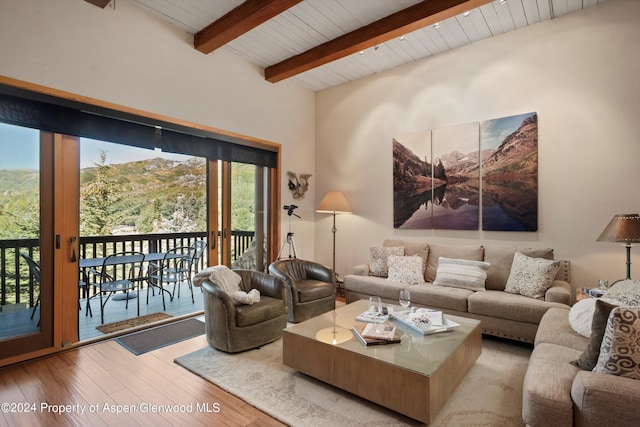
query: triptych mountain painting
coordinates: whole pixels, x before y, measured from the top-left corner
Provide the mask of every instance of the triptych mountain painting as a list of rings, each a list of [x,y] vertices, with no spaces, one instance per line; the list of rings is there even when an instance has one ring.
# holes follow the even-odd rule
[[[393,138],[394,227],[402,229],[437,229],[478,230],[481,224],[484,231],[537,231],[538,215],[538,127],[537,112],[518,115],[449,127],[403,134]]]

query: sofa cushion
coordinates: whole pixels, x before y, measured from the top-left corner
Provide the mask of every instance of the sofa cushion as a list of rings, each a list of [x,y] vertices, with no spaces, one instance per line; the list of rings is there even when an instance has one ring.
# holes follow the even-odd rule
[[[379,277],[387,277],[388,273],[388,257],[391,255],[397,255],[402,256],[404,253],[404,247],[370,247],[370,262],[369,267],[371,275]]]
[[[468,246],[446,245],[435,245],[433,244],[429,246],[429,251],[425,275],[426,282],[434,282],[436,275],[439,257],[480,261],[483,261],[484,250],[482,246]]]
[[[468,311],[471,313],[524,322],[538,324],[545,313],[550,307],[567,308],[565,304],[547,302],[501,291],[491,291],[487,290],[486,292],[475,292],[468,296]]]
[[[333,284],[319,280],[309,279],[296,281],[296,288],[298,292],[298,301],[303,303],[320,299],[334,295],[334,289]]]
[[[260,301],[252,305],[236,305],[236,322],[237,326],[242,327],[250,326],[264,322],[269,319],[276,318],[286,313],[283,300],[269,297],[263,296]]]
[[[547,310],[540,321],[537,331],[535,335],[534,346],[544,343],[550,343],[581,351],[585,349],[588,343],[588,339],[576,333],[571,326],[568,319],[569,311],[568,307],[564,308],[553,307]]]
[[[420,256],[424,261],[423,267],[424,279],[426,282],[426,268],[429,251],[429,244],[425,242],[419,243],[401,240],[389,239],[385,239],[383,242],[383,246],[388,247],[404,247],[404,255],[409,256]]]
[[[598,299],[590,298],[595,300],[595,307],[591,322],[591,332],[587,346],[579,358],[571,363],[583,370],[592,370],[596,365],[600,353],[600,349],[610,313],[616,306]]]
[[[579,369],[568,362],[579,356],[579,351],[552,344],[544,343],[535,347],[530,358],[523,385],[523,419],[525,424],[533,426],[573,426],[573,403],[570,393],[573,381]]]
[[[504,290],[508,278],[510,273],[514,255],[516,251],[528,256],[536,258],[542,258],[552,260],[554,259],[554,251],[550,248],[538,249],[524,248],[520,248],[505,246],[493,246],[489,245],[484,247],[484,260],[491,265],[487,271],[486,289],[497,290]]]
[[[629,308],[617,307],[612,309],[610,313],[600,349],[600,353],[595,367],[594,372],[620,376],[637,380],[640,379],[640,308]]]
[[[481,261],[475,261],[459,259],[455,259],[440,257],[434,282],[435,286],[446,286],[467,289],[474,291],[485,291],[485,282],[487,275],[488,263]]]
[[[537,299],[543,299],[546,291],[553,281],[560,266],[559,262],[537,258],[529,257],[519,252],[515,253],[513,262],[510,274],[505,287],[505,292],[513,293]]]
[[[467,312],[467,303],[468,297],[475,293],[466,289],[443,287],[427,283],[419,285],[412,285],[406,288],[410,290],[412,304],[429,307],[437,308],[443,310],[454,310],[460,312]]]
[[[409,284],[420,284],[424,283],[423,274],[424,266],[424,260],[419,256],[400,256],[390,255],[388,259],[388,280]]]
[[[387,278],[368,276],[347,275],[344,279],[344,286],[348,291],[360,294],[379,296],[384,299],[395,301],[398,301],[400,289],[408,288],[407,284],[388,280]]]

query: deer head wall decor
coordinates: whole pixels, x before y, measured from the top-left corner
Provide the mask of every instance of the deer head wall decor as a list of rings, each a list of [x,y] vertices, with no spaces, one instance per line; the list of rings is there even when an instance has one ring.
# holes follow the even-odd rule
[[[309,178],[313,175],[309,174],[300,174],[298,178],[298,174],[291,171],[288,171],[287,173],[289,177],[288,183],[288,187],[292,192],[294,199],[303,199],[305,194],[308,189],[309,185]]]

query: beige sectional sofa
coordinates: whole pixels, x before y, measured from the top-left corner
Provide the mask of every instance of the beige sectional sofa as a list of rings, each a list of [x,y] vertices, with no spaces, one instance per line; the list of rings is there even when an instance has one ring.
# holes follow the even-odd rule
[[[572,301],[572,291],[570,283],[570,261],[560,261],[560,268],[554,280],[544,295],[544,299],[536,299],[504,291],[511,269],[515,253],[520,252],[530,257],[553,259],[553,249],[520,249],[513,247],[472,245],[468,246],[419,243],[388,239],[383,242],[384,247],[404,247],[404,255],[419,256],[426,260],[423,283],[411,285],[371,275],[368,263],[354,267],[354,274],[344,276],[344,290],[347,303],[360,299],[367,299],[371,296],[380,296],[385,302],[398,304],[399,289],[406,288],[410,290],[412,305],[441,309],[444,313],[477,319],[482,322],[483,333],[525,342],[533,343],[542,317],[551,308],[569,308]],[[454,287],[432,285],[436,277],[439,257],[489,262],[485,286],[487,291],[480,292]]]
[[[640,425],[640,380],[627,378],[579,369],[570,362],[579,359],[588,344],[588,339],[574,332],[569,321],[569,309],[553,308],[546,312],[541,321],[523,385],[523,419],[526,425],[533,427],[562,426],[601,427],[623,427]]]

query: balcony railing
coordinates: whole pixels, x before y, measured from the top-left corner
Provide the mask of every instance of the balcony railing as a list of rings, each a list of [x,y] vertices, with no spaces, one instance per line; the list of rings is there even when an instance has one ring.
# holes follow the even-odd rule
[[[0,240],[0,304],[3,306],[7,304],[22,304],[26,307],[33,307],[37,300],[39,291],[26,263],[20,256],[21,252],[26,254],[39,261],[39,239],[13,239],[11,240]],[[207,240],[207,232],[193,232],[191,233],[178,233],[80,237],[79,248],[79,259],[101,257],[119,252],[132,250],[146,253],[167,251],[176,247],[189,246],[196,240]],[[254,231],[243,231],[233,230],[232,234],[232,261],[238,259],[250,246],[254,235]],[[201,269],[209,265],[206,250],[196,269]]]

